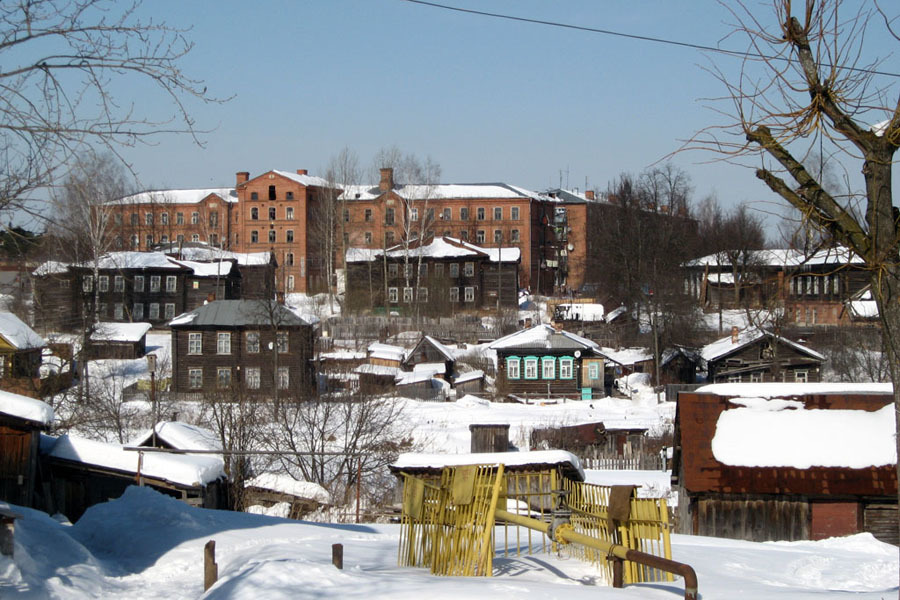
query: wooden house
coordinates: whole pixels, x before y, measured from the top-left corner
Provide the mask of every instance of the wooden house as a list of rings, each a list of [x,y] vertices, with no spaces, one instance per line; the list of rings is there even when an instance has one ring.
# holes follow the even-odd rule
[[[130,446],[153,447],[175,450],[216,451],[222,451],[221,441],[213,432],[195,425],[177,421],[160,421],[150,430],[142,434],[131,442]]]
[[[151,328],[150,323],[121,323],[103,322],[98,324],[89,337],[88,348],[88,355],[90,359],[135,359],[144,357],[146,353],[146,335]]]
[[[263,473],[245,482],[245,504],[250,507],[247,512],[262,512],[253,509],[258,506],[267,509],[267,514],[272,514],[271,509],[278,504],[284,505],[285,510],[279,516],[284,518],[301,519],[305,515],[322,507],[331,504],[331,497],[327,490],[320,485],[313,482],[297,480],[287,475],[272,473]]]
[[[805,383],[819,381],[821,365],[827,360],[823,355],[807,347],[770,332],[760,329],[749,329],[741,331],[735,326],[730,336],[717,340],[701,349],[701,356],[706,365],[707,381],[711,383],[768,382],[776,381]]]
[[[717,384],[678,394],[673,457],[673,487],[679,490],[678,532],[758,541],[818,539],[867,531],[887,543],[898,544],[896,448],[893,400],[890,384]]]
[[[35,505],[39,479],[39,451],[41,432],[49,429],[53,422],[53,409],[42,401],[0,390],[0,500],[14,504],[30,507]]]
[[[604,396],[604,356],[595,342],[550,325],[540,325],[500,338],[488,346],[498,353],[497,387],[504,394],[521,397],[561,397],[590,399],[594,394]]]
[[[9,312],[0,312],[0,380],[31,379],[39,377],[39,370],[41,363],[42,349],[47,345],[45,340],[14,314]]]
[[[679,345],[675,345],[663,350],[660,359],[660,385],[671,384],[695,384],[698,368],[702,360],[699,351]]]

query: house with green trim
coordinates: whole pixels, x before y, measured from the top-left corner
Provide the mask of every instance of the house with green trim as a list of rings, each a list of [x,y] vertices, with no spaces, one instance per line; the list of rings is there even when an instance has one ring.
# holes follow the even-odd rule
[[[541,397],[589,399],[604,397],[605,357],[595,342],[553,326],[542,324],[498,339],[488,346],[497,352],[497,371],[496,386],[501,393],[524,399]]]

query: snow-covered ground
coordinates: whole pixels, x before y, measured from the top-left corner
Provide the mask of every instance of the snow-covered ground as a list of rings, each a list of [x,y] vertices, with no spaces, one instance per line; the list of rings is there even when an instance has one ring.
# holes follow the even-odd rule
[[[0,558],[0,597],[29,599],[62,598],[76,600],[91,598],[164,599],[196,598],[215,599],[414,599],[565,599],[632,598],[668,600],[683,597],[683,582],[635,585],[619,590],[601,585],[600,569],[561,553],[495,557],[493,578],[437,577],[420,568],[397,567],[399,525],[334,525],[291,521],[264,516],[193,508],[147,489],[132,487],[120,499],[91,507],[75,525],[61,524],[42,513],[13,506],[23,517],[16,525],[15,559]],[[862,534],[817,542],[755,543],[700,537],[673,535],[672,558],[691,565],[698,574],[700,597],[705,600],[722,599],[761,600],[789,599],[796,600],[878,600],[897,595],[898,549]],[[215,539],[219,581],[207,593],[203,592],[203,545]],[[343,543],[344,571],[331,565],[331,544]]]

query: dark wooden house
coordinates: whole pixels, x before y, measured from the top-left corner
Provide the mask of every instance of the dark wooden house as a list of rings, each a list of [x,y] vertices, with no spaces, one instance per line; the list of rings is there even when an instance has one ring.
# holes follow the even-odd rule
[[[758,541],[818,539],[867,531],[886,542],[898,544],[896,452],[891,386],[880,384],[717,384],[678,394],[673,457],[673,487],[679,491],[678,532]]]
[[[135,359],[144,357],[146,353],[146,335],[151,328],[150,323],[120,323],[102,322],[95,327],[89,338],[88,349],[88,356],[92,359]]]
[[[488,346],[497,352],[497,388],[504,394],[522,397],[561,397],[590,399],[594,394],[604,396],[604,356],[594,342],[550,325],[540,325],[500,338]]]
[[[41,431],[49,429],[53,421],[53,409],[42,401],[0,390],[0,500],[14,504],[30,507],[35,505],[39,476],[39,450]]]
[[[30,380],[39,377],[39,370],[42,360],[42,349],[47,345],[46,341],[13,313],[0,311],[0,385],[4,385],[11,381],[22,379]]]
[[[735,326],[730,336],[718,340],[702,348],[701,355],[707,369],[707,381],[711,383],[768,382],[818,382],[820,378],[820,369],[826,359],[823,355],[807,347],[765,330],[751,328],[740,332]]]
[[[247,393],[253,395],[273,396],[276,389],[281,396],[302,396],[315,390],[314,346],[316,323],[315,318],[303,318],[278,302],[258,300],[223,300],[209,303],[179,316],[171,322],[173,367],[172,388],[175,393],[215,393],[228,394]]]
[[[702,360],[699,351],[682,346],[675,345],[664,350],[660,358],[660,384],[691,384],[695,383],[698,369]]]

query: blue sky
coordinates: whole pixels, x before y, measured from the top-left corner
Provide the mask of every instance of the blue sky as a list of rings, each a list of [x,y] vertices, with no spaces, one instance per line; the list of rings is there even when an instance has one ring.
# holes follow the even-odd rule
[[[539,190],[558,185],[605,188],[620,172],[639,172],[680,147],[680,141],[720,119],[702,99],[723,94],[722,85],[700,67],[710,60],[697,50],[583,32],[461,14],[394,0],[323,0],[252,2],[191,2],[155,0],[143,9],[172,25],[194,27],[189,35],[197,46],[183,65],[190,75],[204,79],[212,95],[235,98],[224,104],[191,106],[200,127],[215,129],[202,136],[207,147],[198,149],[186,138],[162,138],[156,146],[126,151],[145,188],[233,185],[235,172],[306,168],[313,174],[322,173],[330,157],[346,146],[355,150],[366,167],[379,148],[395,145],[405,152],[433,158],[441,165],[445,182],[501,181]],[[519,0],[445,0],[451,5],[716,46],[730,31],[728,12],[715,1]],[[715,157],[701,153],[678,154],[672,161],[691,174],[698,199],[714,191],[725,204],[765,200],[764,211],[779,206],[750,170],[722,164],[702,164]],[[717,63],[726,70],[740,68],[737,60],[718,56]],[[724,40],[723,46],[744,49],[738,41]]]

